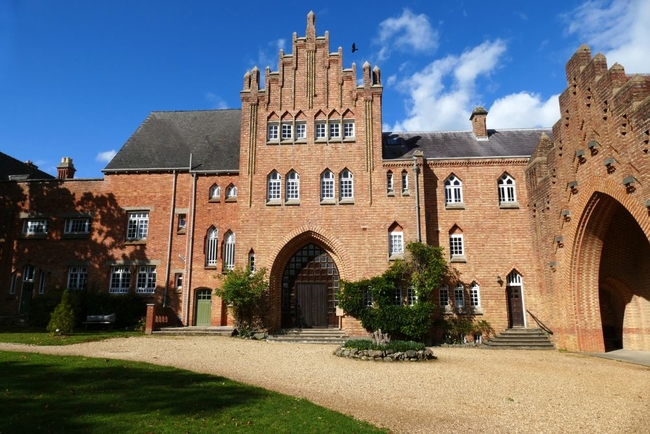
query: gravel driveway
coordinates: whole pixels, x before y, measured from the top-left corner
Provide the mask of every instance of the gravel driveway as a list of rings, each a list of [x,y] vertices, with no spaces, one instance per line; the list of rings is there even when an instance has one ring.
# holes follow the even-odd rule
[[[389,429],[394,432],[424,433],[650,433],[650,368],[576,354],[547,351],[486,350],[474,348],[433,348],[438,360],[424,363],[400,363],[366,362],[344,359],[331,355],[335,347],[331,345],[271,343],[212,336],[182,337],[151,336],[110,340],[60,347],[39,347],[0,343],[0,350],[27,351],[54,354],[64,354],[143,361],[222,376],[307,399],[321,405]]]

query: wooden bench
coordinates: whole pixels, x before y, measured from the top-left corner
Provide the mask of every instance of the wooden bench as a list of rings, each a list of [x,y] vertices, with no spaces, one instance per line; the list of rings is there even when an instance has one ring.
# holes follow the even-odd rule
[[[115,322],[116,318],[116,314],[114,312],[113,314],[101,315],[87,315],[86,319],[83,323],[86,329],[88,328],[88,325],[104,325],[111,329]]]

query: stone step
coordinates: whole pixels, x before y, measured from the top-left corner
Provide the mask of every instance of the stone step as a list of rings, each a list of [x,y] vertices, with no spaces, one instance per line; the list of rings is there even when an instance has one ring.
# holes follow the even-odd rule
[[[346,341],[347,337],[344,331],[332,328],[317,328],[313,329],[287,329],[279,330],[276,334],[268,336],[267,340],[271,342],[307,343],[334,344],[341,345]]]
[[[232,336],[234,328],[229,326],[191,326],[187,327],[164,327],[159,330],[154,330],[152,334],[173,335],[185,335],[189,336],[196,335],[205,335],[228,336]]]
[[[483,343],[484,348],[501,349],[534,349],[551,350],[556,348],[550,340],[546,332],[540,329],[530,329],[519,328],[515,329],[508,329],[488,340]]]

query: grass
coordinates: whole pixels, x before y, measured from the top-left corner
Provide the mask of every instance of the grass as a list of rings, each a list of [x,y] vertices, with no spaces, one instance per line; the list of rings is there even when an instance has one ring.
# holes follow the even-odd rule
[[[377,433],[386,432],[368,424],[303,400],[235,382],[225,378],[149,364],[109,359],[101,359],[72,356],[56,356],[33,353],[0,352],[0,362],[2,366],[0,398],[0,432],[28,432],[157,433],[239,432],[362,433]]]
[[[42,346],[65,345],[102,340],[119,337],[142,336],[142,332],[121,330],[91,329],[87,330],[83,329],[76,330],[73,334],[65,336],[52,336],[44,328],[7,326],[2,326],[0,329],[0,342],[9,343],[29,344]]]

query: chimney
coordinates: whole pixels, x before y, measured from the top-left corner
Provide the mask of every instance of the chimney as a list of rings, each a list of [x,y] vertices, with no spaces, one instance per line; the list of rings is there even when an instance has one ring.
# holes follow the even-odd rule
[[[63,157],[60,164],[57,167],[57,179],[72,179],[76,170],[74,166],[71,158],[67,157]]]
[[[486,123],[486,119],[488,113],[483,106],[475,107],[469,119],[472,123],[472,127],[473,133],[478,140],[488,140],[488,135]]]

